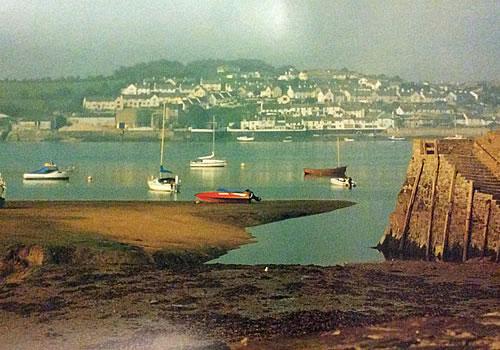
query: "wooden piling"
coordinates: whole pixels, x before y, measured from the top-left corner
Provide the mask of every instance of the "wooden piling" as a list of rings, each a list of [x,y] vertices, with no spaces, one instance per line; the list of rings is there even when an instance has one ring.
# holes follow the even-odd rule
[[[483,239],[481,253],[481,259],[482,257],[483,259],[486,254],[488,242],[489,225],[491,212],[491,204],[492,200],[491,199],[486,202],[486,203],[485,224],[483,231]]]
[[[431,245],[432,238],[433,220],[434,216],[435,198],[437,181],[438,179],[440,162],[439,155],[437,155],[437,162],[436,169],[434,173],[433,181],[432,186],[431,202],[430,211],[430,218],[427,233],[427,240],[425,257],[427,261],[428,260],[430,259]]]
[[[453,174],[452,179],[450,184],[448,200],[448,208],[447,213],[445,219],[445,223],[443,233],[443,239],[442,260],[446,262],[447,256],[448,245],[449,235],[449,228],[451,219],[451,215],[453,208],[453,196],[457,172],[455,165],[453,168]]]
[[[423,158],[416,178],[413,185],[412,190],[411,196],[409,202],[406,213],[403,227],[401,241],[400,239],[399,251],[401,258],[404,256],[404,249],[408,232],[408,228],[414,203],[420,180],[423,170],[425,162]]]
[[[466,214],[466,220],[464,234],[462,256],[462,261],[465,262],[468,258],[468,253],[470,241],[471,233],[472,211],[474,196],[474,182],[470,180],[469,184],[468,199]]]

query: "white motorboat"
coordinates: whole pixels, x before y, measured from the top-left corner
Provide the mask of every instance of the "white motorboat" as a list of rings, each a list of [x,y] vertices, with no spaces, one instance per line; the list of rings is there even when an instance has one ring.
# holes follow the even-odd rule
[[[344,140],[344,142],[352,142],[355,140],[352,138],[345,137]]]
[[[190,167],[193,168],[219,167],[224,167],[227,165],[227,161],[223,159],[216,159],[215,156],[215,120],[213,117],[212,125],[213,123],[212,132],[212,149],[210,155],[202,156],[198,157],[196,160],[190,161]]]
[[[46,162],[41,168],[35,171],[26,173],[23,174],[23,179],[26,180],[69,180],[69,175],[68,171],[64,170],[60,170],[57,165],[52,162]]]
[[[347,188],[352,189],[350,188],[356,187],[356,183],[349,177],[335,177],[330,179],[330,183],[334,186]]]
[[[402,141],[407,140],[403,137],[398,137],[394,135],[390,136],[388,139],[391,141]]]
[[[153,191],[170,192],[178,192],[180,185],[180,180],[178,176],[170,177],[165,177],[164,174],[166,173],[170,173],[172,172],[164,168],[163,163],[164,151],[165,123],[166,107],[165,104],[163,109],[162,124],[161,144],[160,151],[160,165],[159,176],[150,178],[147,182],[149,189]]]
[[[292,136],[287,136],[281,141],[287,143],[294,141],[292,139]]]
[[[250,142],[255,140],[255,137],[251,136],[238,136],[237,139],[238,142]]]

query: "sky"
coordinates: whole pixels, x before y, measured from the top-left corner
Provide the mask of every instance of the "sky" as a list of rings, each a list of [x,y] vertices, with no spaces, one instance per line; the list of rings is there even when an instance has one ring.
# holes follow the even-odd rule
[[[366,73],[396,75],[415,81],[468,81],[500,79],[500,1],[462,0],[448,1],[426,0],[344,0],[178,0],[0,0],[0,78],[31,78],[72,76],[107,75],[119,67],[160,59],[176,60],[185,63],[195,60],[211,58],[226,59],[250,58],[261,59],[275,66],[291,64],[300,69],[327,68],[347,68]]]

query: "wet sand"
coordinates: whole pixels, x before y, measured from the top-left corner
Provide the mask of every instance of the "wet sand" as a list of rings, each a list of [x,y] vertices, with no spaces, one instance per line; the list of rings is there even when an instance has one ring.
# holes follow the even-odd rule
[[[319,200],[305,201],[268,201],[250,204],[199,204],[192,202],[117,202],[106,201],[98,202],[64,202],[36,201],[7,202],[6,206],[0,213],[0,242],[28,242],[45,245],[68,244],[82,244],[84,240],[110,240],[133,245],[149,251],[178,248],[195,250],[203,246],[211,246],[226,249],[236,248],[242,244],[250,242],[252,237],[245,231],[245,227],[291,218],[322,213],[346,207],[355,204],[347,201]]]
[[[382,348],[393,349],[413,347],[426,349],[471,348],[486,349],[500,347],[500,270],[498,264],[479,262],[459,264],[400,261],[327,267],[309,266],[233,266],[200,264],[213,256],[252,240],[243,227],[277,220],[328,211],[350,204],[331,201],[284,201],[244,205],[196,205],[192,203],[131,203],[27,202],[9,203],[8,208],[0,212],[0,239],[3,259],[0,265],[0,348],[103,349],[322,349]],[[188,254],[195,254],[197,258],[182,260]]]

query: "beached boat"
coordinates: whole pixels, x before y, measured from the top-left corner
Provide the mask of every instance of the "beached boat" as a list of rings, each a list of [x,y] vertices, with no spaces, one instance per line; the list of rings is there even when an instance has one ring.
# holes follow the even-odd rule
[[[213,119],[212,136],[212,151],[210,155],[198,157],[196,160],[190,161],[190,167],[193,168],[220,167],[224,167],[227,165],[227,161],[223,159],[216,159],[215,156],[215,119]]]
[[[248,189],[244,190],[227,190],[222,188],[215,191],[203,192],[195,194],[195,195],[199,200],[204,202],[219,203],[250,203],[252,200],[259,201],[262,199],[256,196],[252,191]]]
[[[347,166],[340,166],[340,142],[338,137],[337,140],[337,167],[331,168],[305,168],[303,169],[304,173],[304,175],[316,176],[339,177],[344,177],[346,172]]]
[[[238,136],[237,139],[238,142],[251,142],[255,140],[255,137],[251,136]]]
[[[356,187],[356,183],[349,177],[334,177],[330,179],[330,183],[334,186],[338,187],[342,187],[352,189],[350,188]]]
[[[163,176],[167,173],[172,173],[163,167],[164,149],[166,108],[165,104],[163,109],[162,124],[161,144],[160,149],[160,161],[159,176],[150,178],[147,182],[149,189],[153,191],[170,192],[178,192],[180,184],[180,180],[178,176],[170,177]]]
[[[41,168],[35,171],[29,172],[23,174],[23,179],[26,180],[69,180],[69,175],[68,171],[64,170],[60,170],[55,163],[51,162],[46,162]]]

